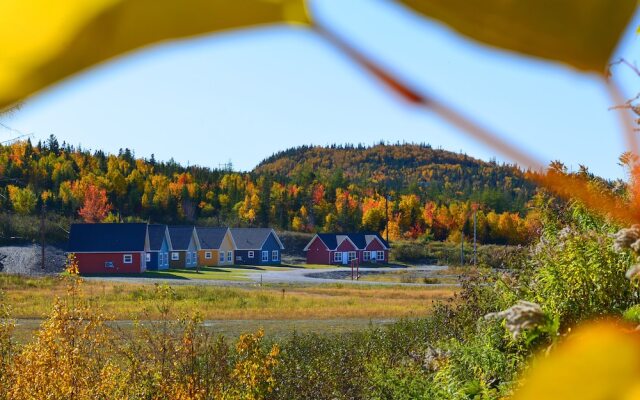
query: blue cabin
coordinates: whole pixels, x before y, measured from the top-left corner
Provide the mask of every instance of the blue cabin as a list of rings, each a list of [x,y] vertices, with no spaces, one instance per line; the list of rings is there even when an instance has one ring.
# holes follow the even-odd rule
[[[274,230],[270,228],[231,228],[231,234],[235,248],[235,264],[240,265],[279,265],[281,262],[281,254],[284,247]]]
[[[169,268],[169,252],[171,248],[171,243],[168,228],[166,225],[154,225],[150,224],[148,227],[148,251],[146,254],[146,266],[148,270],[165,270]]]

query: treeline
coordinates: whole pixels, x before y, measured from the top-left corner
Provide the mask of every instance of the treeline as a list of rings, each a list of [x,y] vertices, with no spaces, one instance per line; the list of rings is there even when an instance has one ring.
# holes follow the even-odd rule
[[[515,166],[483,162],[464,155],[433,149],[426,145],[399,145],[308,147],[291,149],[268,158],[253,171],[244,173],[196,166],[184,167],[172,160],[166,162],[137,158],[131,150],[123,149],[116,155],[76,148],[52,137],[35,145],[28,140],[0,147],[0,206],[19,215],[37,215],[44,204],[48,211],[65,217],[96,221],[139,220],[166,223],[196,222],[205,225],[266,226],[302,232],[367,230],[385,232],[388,218],[390,239],[410,239],[459,240],[461,235],[472,237],[474,203],[477,207],[478,240],[482,243],[517,244],[526,242],[536,228],[536,218],[527,213],[527,204],[536,189]]]

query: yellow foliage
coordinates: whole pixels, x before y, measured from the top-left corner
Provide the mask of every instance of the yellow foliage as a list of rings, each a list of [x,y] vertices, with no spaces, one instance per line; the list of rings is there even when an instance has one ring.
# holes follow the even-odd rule
[[[579,400],[615,400],[638,399],[640,394],[640,335],[637,331],[627,330],[612,323],[596,323],[581,328],[572,334],[546,357],[542,356],[532,364],[524,379],[524,386],[514,395],[514,400]]]
[[[199,0],[174,1],[170,0],[69,0],[53,3],[42,0],[9,0],[0,2],[0,14],[5,22],[0,28],[0,110],[53,83],[79,71],[111,58],[135,49],[164,40],[185,37],[212,32],[272,23],[309,23],[303,0],[225,0],[221,1]]]

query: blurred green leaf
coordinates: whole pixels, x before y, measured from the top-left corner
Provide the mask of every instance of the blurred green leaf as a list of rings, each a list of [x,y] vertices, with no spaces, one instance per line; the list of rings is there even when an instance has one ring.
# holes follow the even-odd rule
[[[440,0],[398,0],[403,4],[428,17],[441,21],[460,33],[478,41],[497,47],[540,58],[563,62],[581,70],[592,71],[604,74],[610,58],[636,7],[636,0]]]

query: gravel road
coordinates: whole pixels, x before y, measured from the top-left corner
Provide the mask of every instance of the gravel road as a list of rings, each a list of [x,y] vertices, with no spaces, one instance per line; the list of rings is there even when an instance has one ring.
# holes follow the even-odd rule
[[[281,271],[272,271],[274,270],[250,272],[245,275],[249,280],[241,281],[211,280],[162,279],[131,276],[132,277],[86,277],[87,280],[93,280],[144,284],[165,283],[172,285],[186,285],[225,286],[254,286],[261,283],[270,284],[329,284],[378,285],[413,286],[453,286],[449,284],[430,284],[364,281],[345,279],[347,273],[350,277],[350,268],[339,268],[317,269],[289,269]],[[360,268],[361,273],[374,272],[379,273],[397,271],[404,267],[378,267],[376,268]],[[434,272],[448,268],[444,266],[425,265],[410,268],[414,271],[421,271]]]

